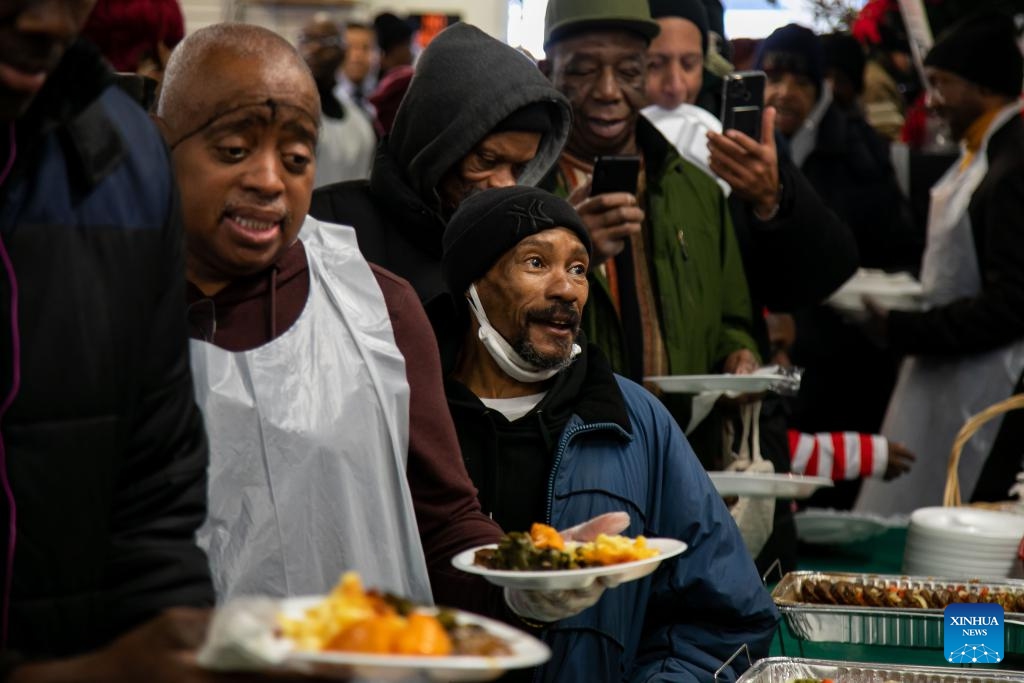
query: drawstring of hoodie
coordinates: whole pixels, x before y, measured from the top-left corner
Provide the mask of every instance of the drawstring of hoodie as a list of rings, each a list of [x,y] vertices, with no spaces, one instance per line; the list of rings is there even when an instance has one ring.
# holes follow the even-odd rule
[[[551,454],[554,452],[555,444],[550,435],[550,431],[543,415],[543,411],[537,410],[535,413],[539,430],[543,441],[544,442],[545,452]]]
[[[482,464],[485,469],[485,479],[490,489],[487,493],[487,498],[490,502],[490,509],[485,512],[493,518],[493,511],[498,506],[496,498],[500,483],[498,480],[500,441],[495,421],[494,411],[487,409],[484,414],[487,418],[487,424],[489,428],[490,446],[489,450],[483,452],[491,455],[484,455]]]

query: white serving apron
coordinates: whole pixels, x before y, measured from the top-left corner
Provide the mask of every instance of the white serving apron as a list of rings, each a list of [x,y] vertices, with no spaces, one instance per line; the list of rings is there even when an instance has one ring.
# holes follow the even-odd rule
[[[903,362],[881,431],[888,440],[904,444],[918,457],[909,472],[891,482],[865,480],[855,509],[884,514],[908,513],[922,506],[941,505],[949,456],[956,434],[967,419],[990,405],[1010,396],[1024,366],[1024,339],[990,352],[953,357],[909,356]],[[979,149],[965,170],[959,171],[962,156],[931,190],[927,242],[923,260],[921,278],[926,304],[932,308],[980,294],[982,285],[968,211],[969,201],[988,170],[986,152],[989,137],[1019,111],[1017,104],[1004,110],[995,118]],[[968,441],[961,455],[959,471],[962,491],[968,496],[975,486],[1002,420],[989,422]]]
[[[409,414],[409,393],[404,359],[396,345],[383,295],[367,263],[359,253],[353,229],[307,219],[301,231],[309,266],[309,297],[299,319],[277,339],[247,352],[230,352],[203,341],[192,341],[191,356],[197,402],[204,415],[210,443],[208,519],[198,533],[199,543],[208,553],[219,601],[241,594],[290,596],[327,593],[344,570],[359,570],[365,584],[430,604],[431,594],[406,475]]]

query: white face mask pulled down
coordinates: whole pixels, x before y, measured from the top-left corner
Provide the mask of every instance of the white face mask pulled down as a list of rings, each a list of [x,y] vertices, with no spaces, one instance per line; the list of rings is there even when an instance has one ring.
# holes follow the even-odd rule
[[[524,383],[537,383],[549,379],[558,373],[563,367],[542,369],[522,358],[501,335],[490,325],[474,284],[468,290],[468,298],[470,309],[479,323],[478,337],[488,352],[501,369],[511,378]],[[581,352],[581,347],[574,342],[570,359],[575,359]]]

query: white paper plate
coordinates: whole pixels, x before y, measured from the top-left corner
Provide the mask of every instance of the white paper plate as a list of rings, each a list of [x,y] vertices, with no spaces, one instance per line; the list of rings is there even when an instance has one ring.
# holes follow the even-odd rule
[[[834,484],[829,478],[798,475],[786,473],[754,473],[723,471],[707,472],[720,496],[738,496],[803,499],[808,497],[821,487],[830,487]]]
[[[922,576],[945,577],[961,577],[961,581],[968,579],[999,579],[1008,578],[1013,563],[998,566],[992,565],[961,566],[943,563],[936,561],[923,561],[916,558],[905,557],[902,567],[902,571],[907,574]]]
[[[908,273],[886,273],[882,271],[866,269],[860,269],[829,298],[827,303],[834,308],[850,313],[865,313],[863,298],[867,295],[885,309],[915,311],[923,309],[923,286]]]
[[[1024,516],[1014,513],[962,507],[928,507],[915,510],[911,516],[911,524],[926,529],[946,532],[951,535],[950,541],[955,542],[957,537],[968,536],[972,542],[982,544],[986,541],[1020,541],[1024,535]]]
[[[495,585],[528,590],[565,590],[587,588],[599,577],[607,577],[622,583],[639,579],[651,573],[665,560],[683,553],[688,545],[680,540],[665,538],[647,538],[647,546],[659,549],[659,554],[651,558],[606,566],[566,570],[536,571],[494,570],[473,564],[475,551],[487,548],[495,548],[495,544],[487,545],[462,552],[452,558],[452,565],[463,571],[482,576]]]
[[[799,540],[813,544],[842,544],[863,541],[883,533],[894,525],[881,516],[828,509],[809,509],[797,513],[794,517]]]
[[[686,375],[652,376],[645,377],[644,381],[653,383],[666,393],[688,393],[695,394],[705,392],[759,393],[772,390],[782,386],[799,388],[799,382],[794,377],[778,374],[717,374],[715,375]]]
[[[942,546],[937,546],[929,542],[922,542],[909,535],[905,545],[905,553],[914,555],[921,558],[928,558],[947,559],[954,562],[993,562],[997,563],[1011,560],[1017,556],[1017,547],[997,549],[977,548],[952,548],[948,542]]]
[[[424,677],[428,680],[443,681],[487,681],[496,678],[507,670],[531,667],[544,663],[550,658],[551,652],[547,645],[535,638],[506,624],[471,613],[453,610],[459,624],[478,624],[489,632],[505,641],[512,650],[512,654],[505,656],[448,656],[444,657],[365,654],[348,652],[315,652],[293,651],[285,657],[284,668],[311,671],[323,676],[343,678],[355,677],[378,681],[404,680],[410,677]],[[306,610],[322,602],[323,597],[302,597],[282,600],[281,609],[287,617],[300,618]]]

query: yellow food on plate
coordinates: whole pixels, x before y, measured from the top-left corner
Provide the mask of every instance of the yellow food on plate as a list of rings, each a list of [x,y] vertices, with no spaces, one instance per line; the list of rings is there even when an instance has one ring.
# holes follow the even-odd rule
[[[512,650],[504,640],[487,632],[482,626],[474,624],[457,624],[455,614],[444,610],[423,611],[407,600],[373,591],[365,591],[357,572],[347,572],[324,600],[306,611],[300,618],[278,617],[281,635],[293,641],[297,649],[312,652],[335,651],[386,655],[434,656],[461,655],[500,656],[512,654]]]
[[[553,527],[539,523],[533,524],[529,533],[511,532],[503,537],[496,548],[488,548],[477,551],[474,558],[474,564],[498,570],[544,571],[574,569],[618,564],[651,558],[659,554],[658,549],[648,546],[645,537],[639,536],[634,539],[622,536],[599,535],[595,541],[585,543],[565,542]]]
[[[384,654],[449,655],[453,648],[451,640],[436,616],[412,611],[409,604],[374,592],[364,591],[358,573],[348,571],[323,602],[306,611],[304,617],[299,619],[279,618],[282,634],[293,641],[299,650],[314,651],[337,650],[366,653]]]
[[[594,542],[580,544],[575,550],[576,554],[588,565],[606,565],[617,564],[645,559],[658,555],[659,551],[655,548],[649,547],[644,536],[639,536],[634,539],[621,536],[611,536],[600,534]]]

